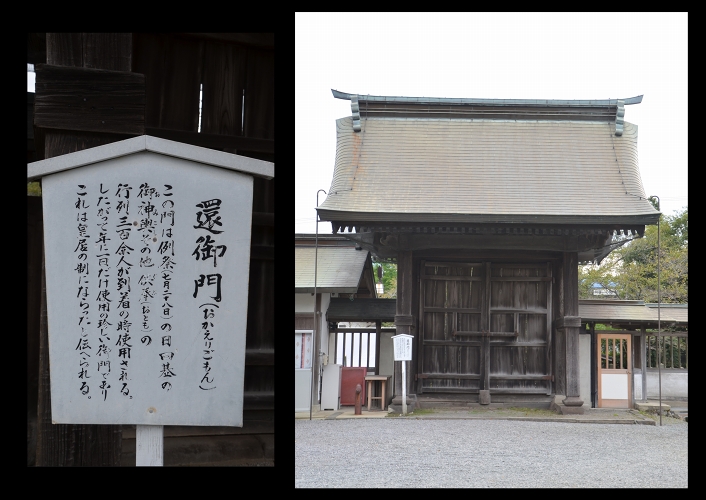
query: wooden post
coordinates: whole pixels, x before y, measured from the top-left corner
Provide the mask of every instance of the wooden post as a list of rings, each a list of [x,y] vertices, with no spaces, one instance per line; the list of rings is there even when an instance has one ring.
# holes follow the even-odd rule
[[[403,413],[406,417],[407,414],[406,393],[407,378],[406,380],[406,361],[401,361],[402,365],[402,401]]]
[[[404,334],[413,335],[412,331],[413,323],[412,311],[413,271],[412,266],[413,264],[412,251],[400,251],[398,254],[398,290],[396,304],[396,314],[395,318],[396,334]],[[398,369],[397,365],[395,368],[395,396],[397,400],[403,392],[403,383],[405,384],[404,391],[406,395],[408,381]],[[406,397],[403,402],[406,404]]]
[[[48,333],[45,274],[43,269],[42,278],[42,295],[40,319],[40,353],[38,411],[37,466],[120,466],[122,437],[120,425],[85,425],[53,424],[51,416],[51,397],[49,371]],[[47,65],[109,70],[130,73],[132,64],[132,34],[127,34],[47,33]],[[125,139],[140,132],[131,124],[125,134],[105,133],[100,130],[89,132],[91,120],[83,114],[72,125],[70,110],[65,110],[60,116],[67,125],[61,130],[52,130],[45,133],[45,157],[49,158]],[[35,110],[41,105],[42,83],[38,74]],[[142,122],[144,128],[144,110],[142,110]],[[90,85],[84,89],[90,90]]]
[[[579,334],[580,322],[578,304],[578,257],[576,252],[565,252],[563,262],[563,277],[564,285],[563,290],[564,320],[563,324],[565,333],[566,365],[566,397],[563,402],[567,406],[582,406],[583,402],[580,398],[579,344]],[[578,318],[578,324],[574,321],[567,318]]]
[[[482,337],[480,359],[480,377],[479,404],[490,404],[489,384],[490,360],[490,337],[485,333]],[[483,295],[481,317],[481,330],[485,329],[488,333],[491,329],[490,315],[491,293],[491,286],[490,282],[491,266],[491,262],[486,262],[484,268],[485,292]]]
[[[136,425],[136,466],[163,466],[163,426],[157,425]]]

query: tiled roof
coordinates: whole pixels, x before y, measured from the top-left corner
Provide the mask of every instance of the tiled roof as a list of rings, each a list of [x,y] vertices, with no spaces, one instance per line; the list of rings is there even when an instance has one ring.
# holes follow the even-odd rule
[[[318,270],[316,278],[317,292],[356,293],[363,271],[368,253],[364,250],[357,250],[351,246],[318,247]],[[295,247],[295,292],[314,292],[314,271],[315,247]]]
[[[646,304],[642,301],[632,300],[579,300],[579,315],[583,322],[632,322],[638,324],[657,324],[658,318],[656,304]],[[661,322],[665,324],[672,323],[688,323],[687,312],[687,305],[670,308],[668,304],[663,304],[660,315]]]
[[[590,224],[613,223],[640,224],[657,223],[657,212],[645,198],[637,163],[637,126],[625,122],[623,135],[615,137],[615,122],[441,118],[407,118],[373,117],[361,119],[362,132],[353,132],[351,116],[337,120],[337,148],[333,181],[327,197],[318,210],[324,220],[467,222],[560,223]]]
[[[679,322],[688,323],[688,304],[667,304],[661,303],[661,315],[663,318],[665,314],[668,316],[673,318]],[[645,304],[654,312],[656,318],[657,313],[657,309],[658,305],[655,303],[649,303]]]

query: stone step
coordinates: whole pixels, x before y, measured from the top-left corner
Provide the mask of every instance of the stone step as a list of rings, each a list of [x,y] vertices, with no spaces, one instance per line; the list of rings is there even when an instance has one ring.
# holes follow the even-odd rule
[[[635,406],[637,410],[646,411],[659,411],[659,402],[649,402],[642,403],[644,402],[635,402]],[[669,411],[671,408],[671,406],[663,402],[662,405],[662,411]]]

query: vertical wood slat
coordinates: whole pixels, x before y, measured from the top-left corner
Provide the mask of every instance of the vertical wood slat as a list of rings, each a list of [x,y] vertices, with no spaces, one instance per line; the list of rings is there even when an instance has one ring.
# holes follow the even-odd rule
[[[203,93],[201,128],[201,133],[236,136],[241,136],[243,120],[242,112],[243,94],[245,87],[245,75],[247,52],[245,48],[237,45],[206,41],[204,45],[204,49],[202,77]]]
[[[381,334],[381,321],[377,319],[376,324],[376,334],[375,357],[376,363],[375,370],[375,374],[378,375],[380,374],[380,356]]]
[[[247,59],[247,72],[245,88],[245,115],[244,125],[245,135],[249,137],[270,139],[274,139],[274,52],[272,51],[249,48]]]
[[[359,362],[358,367],[362,367],[362,332],[358,332],[359,346]]]
[[[426,274],[426,260],[422,259],[419,264],[419,271],[418,286],[420,291],[419,294],[419,317],[417,349],[418,353],[417,363],[417,374],[424,374],[425,348],[425,341],[426,333],[425,324],[426,322],[424,310],[425,300],[425,292],[426,284],[423,278]],[[424,391],[424,387],[423,383],[424,379],[418,378],[416,386],[417,386],[417,394],[421,395]]]
[[[165,55],[167,35],[150,33],[133,33],[133,71],[145,75],[145,127],[160,127],[160,112],[162,100],[162,88],[163,68]]]
[[[196,39],[186,39],[177,35],[165,34],[137,34],[136,38],[135,57],[136,64],[134,71],[144,74],[147,82],[146,126],[176,130],[196,132],[198,128],[199,98],[203,50],[203,41]]]
[[[481,362],[481,366],[482,390],[489,390],[490,356],[490,349],[489,336],[484,335],[482,339]],[[491,302],[491,284],[490,280],[491,276],[491,266],[490,262],[485,262],[485,287],[483,312],[485,313],[485,320],[481,322],[487,331],[491,331],[490,320],[491,316],[490,312]]]

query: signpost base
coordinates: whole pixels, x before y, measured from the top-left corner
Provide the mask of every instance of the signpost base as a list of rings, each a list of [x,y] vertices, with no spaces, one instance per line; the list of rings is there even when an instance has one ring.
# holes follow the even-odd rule
[[[136,425],[136,466],[163,466],[163,426],[159,425]]]

